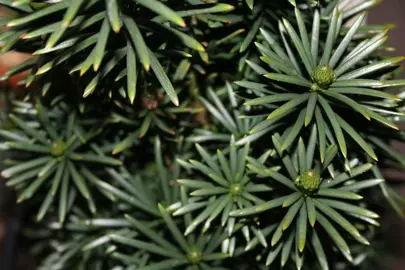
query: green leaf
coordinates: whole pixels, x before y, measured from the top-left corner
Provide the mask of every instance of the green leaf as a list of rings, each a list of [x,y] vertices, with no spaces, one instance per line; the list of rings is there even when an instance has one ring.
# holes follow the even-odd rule
[[[50,170],[55,169],[53,168],[57,167],[58,160],[54,158],[55,159],[52,159],[43,166],[43,168],[39,171],[38,176],[38,177],[42,177],[47,174],[48,174]]]
[[[325,65],[329,63],[335,40],[337,31],[338,31],[337,26],[338,17],[340,14],[338,7],[335,7],[333,11],[331,22],[330,21],[328,32],[323,54],[320,63]]]
[[[348,191],[355,191],[367,188],[373,187],[377,185],[379,185],[385,182],[385,180],[380,178],[381,179],[372,179],[355,182],[354,184],[345,185],[341,187],[340,188],[340,189]]]
[[[328,261],[323,248],[322,246],[319,238],[318,235],[315,230],[313,230],[312,235],[311,242],[313,247],[319,263],[322,269],[323,270],[329,270]]]
[[[286,197],[285,201],[283,203],[282,207],[285,208],[290,206],[294,203],[300,198],[302,197],[302,193],[298,191],[296,192],[295,192],[287,196]]]
[[[12,177],[6,182],[6,186],[11,187],[17,186],[18,185],[31,179],[32,178],[36,177],[39,172],[42,168],[43,167],[38,167],[36,168],[22,173],[17,176]]]
[[[343,75],[339,77],[339,79],[346,80],[351,79],[355,79],[368,74],[372,73],[376,71],[385,69],[386,68],[391,67],[404,60],[404,57],[392,57],[387,59],[375,62],[363,67],[357,69]]]
[[[302,72],[299,64],[296,57],[296,54],[292,49],[289,42],[287,40],[285,33],[287,33],[287,31],[281,20],[278,23],[279,33],[281,34],[281,38],[285,49],[287,53],[289,59],[298,74],[302,75]]]
[[[312,65],[312,60],[304,47],[303,43],[302,42],[292,26],[287,20],[283,19],[282,20],[284,25],[295,46],[306,69],[309,75],[310,74],[311,74],[314,67],[313,63]],[[298,20],[298,24],[302,23],[303,24],[303,22]],[[307,40],[308,44],[310,43]],[[301,26],[305,27],[305,25]]]
[[[136,96],[137,78],[138,78],[137,65],[135,51],[131,43],[128,40],[127,45],[127,56],[126,60],[127,66],[127,91],[128,97],[132,105],[134,101]]]
[[[208,228],[210,223],[228,206],[226,205],[233,204],[233,198],[231,194],[226,194],[228,195],[224,195],[216,199],[220,201],[220,202],[216,208],[214,209],[209,217],[206,222],[205,228]],[[208,223],[208,227],[207,225]]]
[[[313,199],[314,202],[317,208],[327,216],[333,220],[349,233],[356,237],[360,235],[360,234],[356,228],[347,220],[336,211],[332,208],[327,205],[328,204],[323,204],[322,201],[318,201],[318,199]]]
[[[41,221],[43,219],[45,215],[48,211],[54,199],[54,196],[53,196],[51,191],[49,191],[46,196],[41,205],[37,214],[36,219],[37,221]]]
[[[107,43],[110,31],[110,28],[109,23],[107,18],[104,20],[102,25],[97,43],[94,49],[94,53],[93,62],[94,71],[98,70],[104,57]]]
[[[147,251],[148,251],[154,254],[160,255],[166,257],[182,260],[184,255],[182,257],[182,254],[177,252],[174,250],[161,247],[155,244],[137,240],[122,236],[118,234],[109,234],[108,237],[114,241],[126,246],[133,247]]]
[[[196,15],[213,13],[226,12],[233,10],[235,8],[234,6],[229,4],[220,3],[207,7],[208,8],[199,7],[194,9],[190,9],[178,11],[176,11],[177,14],[182,17],[188,17]],[[152,20],[156,22],[162,23],[167,21],[167,19],[162,16],[159,15]],[[214,17],[217,18],[222,18],[220,17]]]
[[[43,184],[54,171],[55,171],[56,167],[57,166],[52,166],[54,167],[49,168],[42,176],[38,177],[30,183],[28,187],[24,189],[24,190],[19,196],[17,199],[18,204],[19,203],[23,201],[32,197],[35,193]]]
[[[260,28],[260,31],[263,36],[272,49],[274,50],[277,55],[292,66],[293,66],[289,59],[289,58],[280,45],[279,42],[274,39],[271,34],[262,28]]]
[[[217,108],[212,105],[212,104],[202,97],[200,97],[200,100],[206,108],[212,115],[214,117],[225,127],[230,131],[233,133],[238,131],[235,123],[231,116],[229,114],[224,107],[225,106],[221,103],[217,103],[214,98],[216,104],[217,104]],[[215,96],[215,94],[212,95]]]
[[[31,136],[40,142],[45,145],[47,145],[49,144],[45,136],[43,136],[43,133],[39,132],[33,128],[28,125],[27,124],[27,123],[20,118],[15,115],[11,114],[9,116],[10,120],[14,123],[20,128],[28,135]]]
[[[327,219],[320,214],[318,214],[318,220],[320,224],[325,230],[333,240],[339,248],[340,250],[346,254],[345,257],[347,257],[351,258],[350,250],[349,247],[345,241],[339,233]]]
[[[281,244],[278,244],[276,248],[270,250],[270,251],[266,259],[266,266],[267,266],[271,265],[280,252],[283,246],[283,243],[279,243]]]
[[[333,69],[338,62],[348,47],[353,37],[356,33],[358,29],[361,25],[364,19],[366,14],[364,13],[356,19],[351,26],[349,30],[346,34],[344,38],[339,45],[337,49],[336,49],[329,62],[330,65]]]
[[[320,199],[316,199],[320,202],[319,203],[327,205],[335,209],[341,210],[345,212],[353,213],[358,215],[363,216],[370,218],[379,218],[379,215],[367,209],[343,202],[335,200],[325,199]]]
[[[148,27],[164,35],[165,34],[171,37],[176,38],[182,42],[183,44],[192,49],[196,50],[200,52],[205,52],[205,49],[203,45],[194,38],[178,30],[164,25],[151,23]]]
[[[286,150],[296,139],[304,125],[305,118],[306,112],[306,108],[300,112],[300,113],[295,123],[292,127],[288,134],[288,135],[283,142],[282,146],[282,150]]]
[[[276,73],[268,73],[264,75],[265,77],[270,79],[271,80],[288,83],[300,86],[306,87],[309,89],[310,89],[312,85],[311,84],[309,81],[301,77],[287,75]]]
[[[150,60],[150,64],[152,69],[161,85],[164,90],[171,100],[175,106],[179,106],[179,101],[176,93],[173,86],[163,68],[153,52],[148,49],[149,56]]]
[[[370,163],[367,163],[356,167],[352,169],[350,175],[349,175],[346,173],[339,174],[333,181],[324,181],[321,183],[321,187],[323,187],[328,188],[336,186],[348,180],[348,179],[355,178],[355,177],[364,173],[370,170],[374,167],[374,165]]]
[[[44,156],[46,157],[39,157],[23,163],[15,165],[6,169],[1,172],[1,175],[6,178],[9,178],[17,174],[19,174],[33,168],[36,168],[43,165],[52,159],[52,157],[48,156]]]
[[[63,223],[66,217],[68,205],[68,192],[70,191],[69,186],[70,182],[69,180],[70,174],[65,171],[65,172],[62,177],[62,181],[61,186],[59,201],[58,215],[59,223]]]
[[[343,80],[338,80],[331,85],[331,88],[341,88],[354,87],[358,87],[377,88],[386,87],[386,85],[382,81],[370,79],[349,79],[345,80],[341,79]]]
[[[225,194],[229,192],[229,189],[228,189],[221,187],[212,187],[208,188],[204,188],[198,189],[190,193],[191,196],[208,196],[212,195]]]
[[[314,13],[313,24],[312,24],[311,43],[311,51],[313,62],[316,64],[318,61],[319,40],[320,24],[320,15],[318,9],[316,9]]]
[[[295,203],[290,208],[287,213],[284,217],[281,223],[282,229],[284,231],[289,227],[300,209],[302,207],[304,200],[305,199],[301,198]]]
[[[350,107],[354,110],[361,114],[368,120],[370,120],[370,116],[367,109],[366,109],[361,105],[352,99],[344,95],[340,94],[336,92],[330,91],[324,91],[324,94],[337,100],[341,101]]]
[[[118,5],[117,0],[106,0],[106,7],[109,21],[112,28],[115,33],[119,33],[121,28],[120,11]]]
[[[68,162],[67,165],[69,171],[76,186],[84,198],[89,199],[90,199],[90,195],[89,190],[85,181],[81,175],[79,173],[75,167],[72,162]]]
[[[146,266],[137,267],[136,269],[139,270],[162,270],[169,269],[177,267],[180,267],[188,264],[188,261],[184,259],[183,260],[177,259],[171,259],[167,260],[164,260],[158,263],[153,263],[149,264]]]
[[[341,94],[362,95],[366,96],[375,97],[386,99],[391,99],[397,101],[402,101],[399,97],[383,91],[371,89],[364,88],[348,87],[340,88],[329,88],[328,91],[332,92],[336,92]]]
[[[68,8],[68,7],[70,3],[66,1],[62,1],[62,2],[57,3],[41,9],[28,15],[24,16],[23,17],[11,20],[7,25],[7,27],[11,27],[18,26],[29,23],[36,20],[65,9]]]
[[[289,196],[282,196],[284,197],[277,198],[260,205],[255,206],[246,208],[241,210],[235,210],[230,213],[231,216],[236,217],[241,217],[245,216],[254,215],[261,212],[267,211],[267,210],[281,206],[287,198]]]
[[[317,194],[320,196],[330,197],[335,198],[342,199],[355,200],[359,200],[363,198],[363,197],[355,193],[342,190],[338,189],[334,189],[320,188]]]
[[[185,252],[189,252],[190,248],[184,237],[177,226],[174,221],[164,207],[160,204],[159,203],[158,207],[161,214],[165,222],[167,227],[170,231],[175,240],[183,250]]]
[[[320,158],[322,163],[323,163],[325,158],[326,152],[326,138],[325,125],[325,121],[322,116],[321,112],[318,106],[316,106],[315,113],[316,123],[318,134],[318,142],[320,153]]]
[[[305,200],[306,207],[308,215],[308,221],[313,228],[316,222],[316,211],[315,206],[313,200],[309,197],[308,196]]]
[[[302,94],[297,97],[284,104],[272,112],[267,118],[268,120],[278,118],[276,117],[284,116],[288,114],[297,109],[298,105],[302,104],[303,103],[308,100],[309,96],[309,94]]]
[[[247,49],[257,34],[259,30],[259,28],[262,24],[263,18],[262,16],[257,19],[256,19],[254,23],[250,28],[250,29],[241,46],[239,52],[241,52],[241,53],[247,50]]]
[[[212,203],[203,211],[194,219],[186,229],[184,233],[186,236],[193,232],[197,227],[199,225],[208,218],[212,213],[221,203],[221,201],[220,200],[216,200]]]
[[[311,92],[309,98],[307,105],[306,113],[305,118],[305,127],[309,125],[309,124],[312,120],[317,102],[318,98],[318,94],[315,92]]]
[[[281,174],[274,170],[270,169],[265,169],[265,173],[273,179],[280,183],[293,190],[297,190],[293,181],[293,180],[290,179]]]
[[[308,35],[308,32],[305,25],[305,22],[302,16],[301,11],[297,8],[295,8],[295,15],[297,19],[297,23],[299,28],[300,36],[306,54],[311,62],[311,66],[314,68],[315,66],[315,62],[313,58],[312,57],[310,43]]]
[[[298,248],[301,253],[302,253],[305,247],[306,242],[307,228],[307,223],[308,219],[307,215],[307,211],[306,207],[302,206],[300,209],[300,210],[297,222],[297,238]]]
[[[193,203],[187,204],[179,208],[174,212],[173,211],[173,216],[178,216],[186,214],[202,208],[207,206],[208,203],[206,202],[196,202],[198,203]]]
[[[343,130],[345,130],[367,154],[375,160],[377,161],[378,159],[374,151],[371,147],[355,130],[344,120],[339,116],[337,114],[337,119],[339,123]]]
[[[123,15],[122,18],[125,26],[132,42],[137,52],[139,58],[143,66],[146,71],[149,71],[151,63],[149,62],[153,61],[150,58],[151,53],[149,51],[142,34],[139,29],[136,23],[132,18],[125,15]]]
[[[218,158],[221,168],[225,175],[225,178],[229,181],[231,182],[231,179],[233,179],[232,173],[230,169],[230,165],[227,159],[226,160],[222,152],[218,148],[217,150],[217,154]]]
[[[71,159],[79,161],[83,161],[99,163],[107,165],[116,166],[122,165],[122,161],[117,159],[112,158],[107,156],[101,156],[93,154],[85,154],[71,153],[70,156]]]
[[[326,100],[321,96],[318,97],[320,103],[324,110],[331,124],[338,142],[340,150],[345,158],[347,155],[347,148],[344,136],[340,126],[335,116],[336,115]]]
[[[334,159],[336,155],[338,152],[337,146],[333,144],[331,145],[329,145],[328,149],[326,151],[325,159],[323,164],[322,167],[323,169],[327,168]]]
[[[45,46],[48,48],[52,48],[58,42],[72,22],[79,10],[84,1],[82,0],[72,0],[69,5],[59,26],[51,35],[48,39],[47,42]]]
[[[307,149],[306,154],[306,162],[307,168],[312,168],[313,166],[313,162],[316,145],[317,139],[317,129],[316,125],[313,125],[311,130],[311,134],[310,135]]]
[[[41,153],[45,154],[50,152],[50,151],[49,147],[44,146],[40,145],[27,143],[21,142],[7,142],[4,144],[7,148],[12,149],[21,150],[29,152]]]
[[[177,182],[182,185],[192,188],[211,188],[215,186],[210,183],[205,181],[200,180],[184,179],[178,179]]]
[[[290,257],[291,253],[291,250],[294,238],[294,231],[292,231],[286,242],[283,245],[281,256],[281,266],[284,267]]]
[[[379,40],[373,43],[368,46],[363,50],[355,55],[351,58],[345,62],[341,63],[335,70],[335,73],[337,77],[338,77],[351,68],[366,57],[373,52],[383,44],[384,44],[388,37],[384,37]]]
[[[253,10],[254,6],[254,0],[245,0],[246,3],[251,10]]]
[[[153,11],[172,22],[182,27],[186,27],[186,25],[183,19],[174,11],[162,3],[156,0],[135,0],[136,2],[145,7]]]
[[[196,148],[198,152],[202,158],[205,162],[218,176],[223,177],[220,168],[214,158],[210,156],[210,155],[201,145],[197,144],[196,143]]]
[[[245,102],[244,105],[250,106],[257,105],[263,105],[280,102],[284,101],[288,101],[293,99],[297,97],[298,96],[297,94],[289,93],[284,93],[280,94],[275,94],[252,99]]]

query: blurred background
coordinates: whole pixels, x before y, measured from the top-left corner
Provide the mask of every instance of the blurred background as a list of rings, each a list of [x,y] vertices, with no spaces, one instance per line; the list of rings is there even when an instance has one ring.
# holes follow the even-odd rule
[[[33,263],[22,246],[19,246],[19,233],[23,216],[23,207],[14,203],[15,199],[13,194],[8,191],[4,186],[4,182],[0,180],[0,270],[30,270],[35,268]],[[396,51],[386,53],[398,56],[405,56],[405,0],[385,0],[371,11],[368,17],[368,22],[378,24],[394,24],[397,26],[390,30],[389,37],[387,45],[396,48]],[[386,238],[387,248],[390,255],[385,259],[391,263],[393,270],[405,270],[405,221],[397,216],[392,211],[381,218],[385,219],[381,223]],[[3,98],[7,91],[20,92],[26,90],[16,84],[20,78],[15,77],[5,81],[0,82],[0,111],[5,109],[9,105],[5,103]],[[0,56],[0,75],[29,56],[16,53],[8,53]],[[398,181],[405,181],[405,171],[404,174],[396,173],[391,173],[391,176]],[[9,16],[4,10],[0,7],[0,17]],[[398,145],[395,146],[405,152],[405,145]],[[401,189],[401,193],[405,196],[405,184]],[[400,76],[405,79],[405,72],[403,71]],[[0,113],[0,117],[5,116]],[[0,123],[4,120],[0,118]],[[401,128],[405,129],[405,125]]]

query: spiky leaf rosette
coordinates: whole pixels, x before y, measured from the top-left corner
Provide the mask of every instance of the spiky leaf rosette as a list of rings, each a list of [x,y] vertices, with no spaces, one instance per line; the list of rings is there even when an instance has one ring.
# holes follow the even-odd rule
[[[203,110],[195,106],[192,101],[187,95],[187,93],[183,93],[180,97],[185,97],[178,108],[172,104],[169,97],[163,93],[162,89],[154,89],[152,85],[140,93],[140,101],[134,104],[130,104],[126,101],[120,101],[116,100],[114,103],[114,111],[106,121],[129,134],[119,140],[114,148],[113,154],[119,153],[129,148],[139,140],[144,138],[146,135],[157,134],[170,137],[179,136],[184,130],[187,122],[191,122],[193,116]],[[181,90],[179,88],[175,91],[180,94]]]
[[[116,83],[126,90],[128,98],[133,102],[136,95],[137,79],[142,72],[141,65],[146,73],[151,69],[163,88],[174,104],[178,105],[178,98],[157,54],[164,55],[163,59],[173,59],[173,55],[182,58],[190,56],[183,49],[188,48],[199,51],[205,51],[204,47],[193,37],[193,32],[186,28],[186,20],[200,14],[208,15],[225,12],[232,10],[233,6],[226,4],[193,4],[188,1],[132,0],[93,1],[76,0],[70,1],[64,1],[49,2],[24,14],[19,18],[10,20],[7,24],[9,28],[8,34],[2,37],[4,44],[1,51],[18,50],[32,53],[39,56],[20,65],[14,72],[20,72],[26,70],[32,70],[32,77],[37,76],[41,77],[48,72],[60,67],[66,68],[72,72],[80,71],[81,77],[93,66],[94,72],[88,76],[87,86],[82,94],[86,97],[98,89],[104,89],[107,82],[119,77],[127,79]],[[35,1],[14,1],[15,5],[24,4]],[[37,29],[38,25],[46,25]],[[125,76],[118,76],[123,72]]]
[[[209,88],[207,98],[200,96],[199,98],[207,113],[205,116],[206,118],[206,123],[204,123],[204,128],[194,128],[194,134],[188,138],[189,141],[198,143],[221,142],[228,143],[232,135],[235,139],[237,145],[241,145],[258,140],[261,137],[277,127],[277,125],[267,128],[260,132],[248,136],[248,131],[264,119],[264,117],[241,118],[245,110],[240,104],[240,98],[237,97],[231,83],[227,82],[225,86],[216,90]]]
[[[264,43],[257,43],[258,49],[262,55],[261,59],[270,66],[271,72],[261,69],[260,73],[272,81],[269,88],[273,93],[265,93],[254,99],[248,101],[244,104],[252,106],[269,106],[276,105],[277,107],[269,113],[267,119],[252,129],[251,133],[255,133],[276,123],[282,121],[293,124],[287,138],[283,143],[282,148],[286,149],[289,144],[295,142],[302,129],[314,121],[318,124],[319,140],[325,140],[325,133],[332,134],[338,145],[342,154],[347,157],[347,135],[351,137],[363,150],[373,158],[377,158],[371,146],[366,143],[355,127],[362,118],[351,121],[353,112],[362,115],[372,125],[378,125],[377,121],[390,128],[397,129],[396,125],[382,114],[382,110],[392,111],[393,114],[398,113],[395,108],[400,98],[384,91],[386,87],[404,85],[405,81],[389,80],[380,80],[378,73],[386,73],[387,68],[391,68],[404,58],[390,58],[378,61],[373,61],[370,55],[384,44],[386,38],[385,31],[358,42],[353,39],[364,19],[364,14],[359,16],[343,37],[340,36],[342,18],[346,17],[344,12],[335,7],[330,19],[326,38],[323,44],[320,26],[321,22],[319,11],[315,10],[313,19],[312,32],[308,32],[301,13],[299,9],[295,9],[298,32],[285,18],[279,22],[280,41],[277,36],[261,28],[264,39]],[[320,149],[322,160],[326,152],[323,145]],[[391,103],[390,109],[383,109],[384,103]],[[247,88],[255,88],[252,84]],[[366,62],[371,59],[371,63]]]
[[[203,162],[195,160],[190,160],[187,162],[183,160],[179,160],[180,164],[187,169],[192,169],[194,173],[197,172],[203,176],[197,179],[179,179],[178,182],[182,185],[186,187],[192,197],[187,205],[175,205],[168,208],[173,211],[175,216],[198,211],[200,212],[185,230],[185,235],[192,233],[199,225],[204,223],[203,231],[206,231],[215,225],[214,221],[220,218],[220,223],[222,227],[226,227],[228,232],[234,232],[235,219],[230,217],[229,213],[234,210],[248,207],[263,202],[260,198],[256,196],[256,193],[265,192],[271,190],[268,186],[261,184],[254,183],[251,178],[247,173],[246,166],[246,158],[249,154],[249,143],[239,149],[235,144],[235,140],[232,136],[229,147],[226,151],[230,153],[226,156],[221,150],[217,150],[217,154],[213,156],[207,152],[204,148],[197,144],[196,147]]]
[[[179,167],[174,163],[172,167],[173,176],[163,163],[163,156],[161,151],[160,140],[156,138],[155,145],[156,169],[149,173],[149,177],[145,176],[137,177],[129,175],[127,170],[111,170],[111,174],[114,185],[102,180],[97,180],[97,185],[108,194],[110,198],[117,202],[121,202],[127,204],[125,217],[130,226],[129,230],[133,235],[125,235],[111,231],[106,231],[105,236],[95,240],[84,248],[90,252],[93,248],[106,245],[101,239],[107,239],[116,245],[116,249],[112,251],[110,255],[129,267],[134,265],[132,254],[143,253],[148,255],[148,259],[144,265],[139,265],[136,269],[221,269],[221,261],[229,256],[220,252],[219,247],[228,235],[223,229],[219,228],[213,233],[192,232],[188,237],[182,233],[185,228],[191,224],[192,217],[190,212],[181,217],[173,218],[170,213],[159,201],[163,202],[167,205],[179,200],[185,205],[189,203],[185,189],[180,190],[178,185],[170,185],[172,176],[178,177]],[[97,225],[91,218],[84,223],[97,227]],[[127,226],[123,224],[121,228],[117,227],[121,230],[126,230]]]
[[[268,177],[272,184],[274,195],[273,200],[248,208],[234,211],[229,214],[235,217],[255,215],[259,213],[280,207],[285,211],[279,223],[265,234],[266,240],[271,246],[267,259],[266,264],[271,264],[281,252],[281,265],[285,265],[293,253],[296,261],[297,270],[303,266],[304,253],[309,252],[317,257],[322,269],[328,269],[328,262],[324,249],[330,245],[318,236],[321,228],[330,236],[334,244],[348,260],[353,261],[347,241],[353,239],[368,246],[368,240],[361,235],[357,227],[358,222],[379,226],[376,220],[379,216],[375,213],[363,207],[360,202],[363,197],[359,194],[363,189],[372,187],[381,183],[383,179],[370,179],[358,180],[358,177],[372,169],[373,165],[368,163],[350,167],[350,172],[344,172],[334,169],[333,162],[338,151],[336,145],[331,145],[328,149],[325,162],[321,163],[314,158],[316,131],[314,127],[307,146],[300,137],[297,148],[290,155],[281,149],[282,141],[280,136],[276,133],[272,138],[276,150],[283,163],[282,171],[267,167],[260,161],[249,158],[249,168],[263,177]]]
[[[226,237],[226,233],[221,229],[217,229],[214,234],[194,234],[187,238],[182,234],[183,226],[178,224],[180,222],[189,225],[190,219],[186,218],[178,221],[172,218],[169,212],[161,205],[159,205],[159,211],[164,222],[162,227],[151,230],[150,225],[147,221],[137,220],[129,215],[125,216],[135,231],[141,233],[136,239],[124,237],[117,234],[110,234],[108,235],[114,242],[133,249],[135,251],[141,250],[146,251],[153,255],[157,261],[151,260],[146,266],[138,268],[143,270],[152,269],[160,270],[167,269],[225,269],[220,267],[222,260],[229,256],[218,251],[219,246]]]
[[[122,209],[115,207],[107,201],[103,203],[104,208],[100,209],[97,214],[89,220],[89,213],[74,205],[64,225],[56,221],[57,212],[53,212],[54,216],[48,216],[40,222],[35,222],[26,225],[22,232],[24,240],[34,242],[30,250],[30,255],[41,261],[37,269],[49,270],[91,269],[98,270],[111,269],[121,266],[120,261],[113,258],[110,253],[116,249],[109,238],[105,236],[106,233],[113,232],[128,237],[133,237],[134,233],[128,230],[129,223],[123,218],[116,218]],[[141,253],[133,254],[133,259],[134,265],[142,266],[147,256]]]
[[[121,161],[98,153],[94,149],[95,143],[94,139],[102,129],[102,123],[97,120],[80,118],[84,117],[75,108],[70,106],[62,100],[51,108],[46,108],[39,100],[35,104],[20,102],[14,108],[15,114],[10,114],[10,120],[15,127],[1,130],[0,135],[4,138],[3,151],[10,151],[12,160],[8,162],[7,168],[2,171],[1,175],[7,179],[7,185],[17,190],[19,194],[18,201],[20,202],[29,199],[37,194],[46,193],[36,219],[41,220],[53,204],[57,204],[59,208],[59,221],[63,222],[67,214],[69,201],[75,198],[77,191],[86,200],[91,211],[96,212],[96,205],[93,199],[89,183],[82,175],[82,170],[93,170],[94,166],[115,166],[120,165]],[[58,200],[54,199],[58,196]]]

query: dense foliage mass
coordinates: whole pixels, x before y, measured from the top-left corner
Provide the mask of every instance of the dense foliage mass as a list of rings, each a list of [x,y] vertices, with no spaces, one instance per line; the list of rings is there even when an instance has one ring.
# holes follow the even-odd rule
[[[22,84],[36,86],[22,101],[15,98],[9,120],[0,131],[5,167],[1,174],[18,194],[18,202],[27,201],[29,216],[25,232],[32,246],[32,253],[41,260],[38,269],[51,270],[92,269],[160,270],[169,269],[205,270],[236,269],[382,269],[379,258],[379,218],[389,204],[400,216],[403,201],[382,173],[386,169],[404,170],[405,156],[391,147],[392,142],[405,140],[397,124],[404,120],[404,93],[398,89],[405,81],[395,79],[402,57],[385,57],[382,51],[392,49],[384,45],[390,25],[364,25],[365,12],[380,1],[366,0],[354,5],[352,0],[89,0],[0,0],[1,4],[17,12],[16,18],[1,18],[0,23],[7,28],[1,35],[2,52],[15,51],[31,53],[33,57],[3,74],[3,80],[22,72],[30,72]]]

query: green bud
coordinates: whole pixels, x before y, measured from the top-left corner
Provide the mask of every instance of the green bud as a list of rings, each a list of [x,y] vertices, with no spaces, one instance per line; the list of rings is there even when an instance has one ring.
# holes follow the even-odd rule
[[[30,2],[30,6],[35,10],[36,10],[47,7],[47,6],[52,5],[48,3],[36,2],[32,1],[34,2]]]
[[[232,195],[233,196],[240,196],[243,190],[243,188],[240,184],[236,183],[230,186],[230,192]]]
[[[311,194],[317,190],[320,184],[320,176],[318,172],[310,169],[305,171],[297,178],[295,182],[296,186],[300,188],[305,194]]]
[[[336,79],[336,77],[333,68],[329,65],[319,65],[315,70],[313,74],[313,81],[316,85],[322,89],[327,89]]]
[[[197,248],[194,248],[190,250],[187,256],[189,263],[196,265],[201,263],[202,259],[202,254],[201,250]]]
[[[58,157],[64,155],[67,149],[67,147],[64,141],[60,140],[57,140],[52,143],[50,151],[53,156]]]

